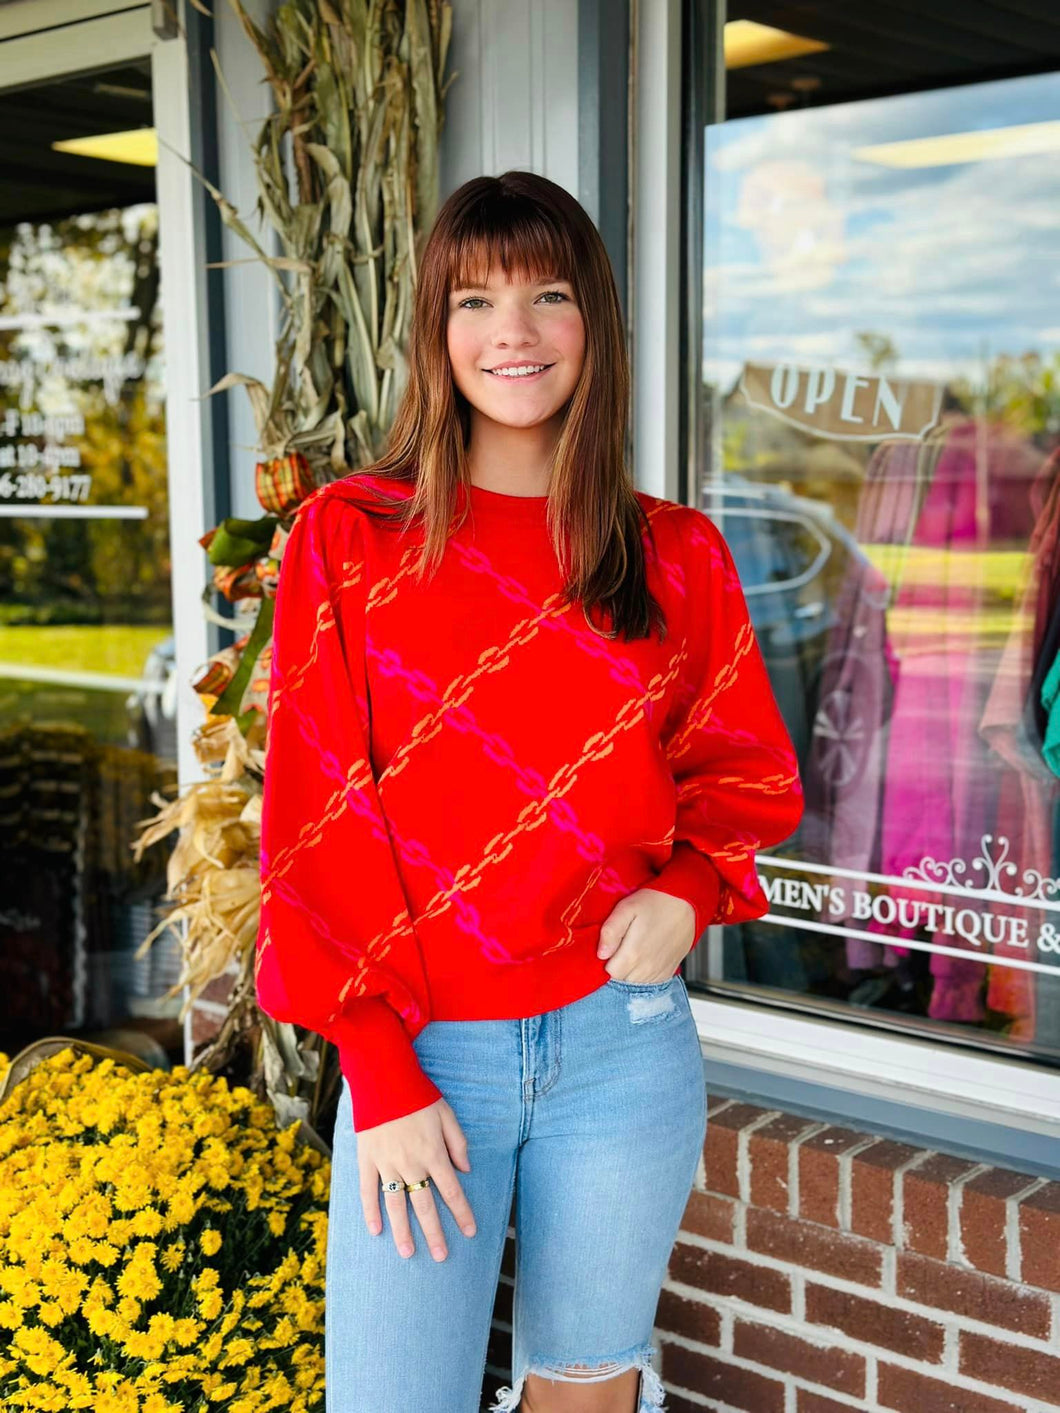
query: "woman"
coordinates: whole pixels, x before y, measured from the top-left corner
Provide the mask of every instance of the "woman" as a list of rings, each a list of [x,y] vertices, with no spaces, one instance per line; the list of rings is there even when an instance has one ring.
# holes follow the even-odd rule
[[[262,903],[257,986],[266,1013],[313,1028],[337,1044],[344,1083],[335,1130],[329,1224],[326,1340],[328,1413],[477,1413],[504,1240],[515,1198],[514,1382],[491,1407],[528,1413],[635,1413],[664,1406],[651,1340],[657,1300],[705,1137],[705,1091],[698,1038],[679,965],[709,924],[761,916],[768,906],[755,871],[754,850],[786,838],[801,817],[801,784],[725,540],[704,513],[634,490],[624,459],[629,374],[619,304],[605,247],[583,208],[561,187],[526,171],[470,180],[444,203],[422,254],[405,391],[384,458],[313,493],[300,507],[285,547],[275,613],[268,756],[262,820]]]

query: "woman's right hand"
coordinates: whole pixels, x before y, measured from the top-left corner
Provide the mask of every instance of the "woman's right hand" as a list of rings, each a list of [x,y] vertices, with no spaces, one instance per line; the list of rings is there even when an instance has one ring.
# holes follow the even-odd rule
[[[412,1256],[414,1249],[406,1198],[410,1199],[434,1259],[445,1260],[448,1251],[432,1192],[432,1186],[446,1203],[466,1237],[476,1235],[475,1220],[452,1163],[470,1172],[466,1139],[450,1105],[442,1097],[434,1103],[401,1117],[358,1132],[357,1143],[362,1204],[367,1227],[374,1236],[383,1230],[379,1202],[381,1192],[387,1208],[395,1244],[403,1257]],[[429,1176],[433,1185],[413,1192],[382,1192],[381,1182],[394,1180],[413,1182]]]

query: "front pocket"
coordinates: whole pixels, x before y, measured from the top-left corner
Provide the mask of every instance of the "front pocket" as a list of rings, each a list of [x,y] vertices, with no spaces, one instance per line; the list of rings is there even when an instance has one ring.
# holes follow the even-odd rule
[[[651,992],[652,991],[661,991],[673,985],[679,978],[679,974],[675,973],[672,977],[660,982],[652,983],[636,983],[609,977],[607,984],[630,990]]]

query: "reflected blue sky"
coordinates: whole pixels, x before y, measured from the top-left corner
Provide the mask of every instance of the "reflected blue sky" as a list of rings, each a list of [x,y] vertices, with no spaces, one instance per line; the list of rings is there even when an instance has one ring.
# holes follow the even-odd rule
[[[1060,73],[728,121],[705,130],[704,379],[728,391],[746,360],[825,364],[863,371],[869,362],[855,335],[866,331],[889,339],[899,355],[893,371],[903,376],[981,381],[987,365],[1000,354],[1053,353],[1060,343],[1060,151],[909,170],[888,168],[853,156],[859,147],[955,133],[1055,121],[1060,117]]]

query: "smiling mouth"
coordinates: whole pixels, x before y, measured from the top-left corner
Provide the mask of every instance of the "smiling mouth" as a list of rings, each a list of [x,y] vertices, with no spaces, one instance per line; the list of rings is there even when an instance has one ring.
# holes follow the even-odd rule
[[[487,374],[512,382],[523,381],[540,376],[551,368],[553,364],[538,365],[533,372],[505,371],[490,369],[483,369]]]

